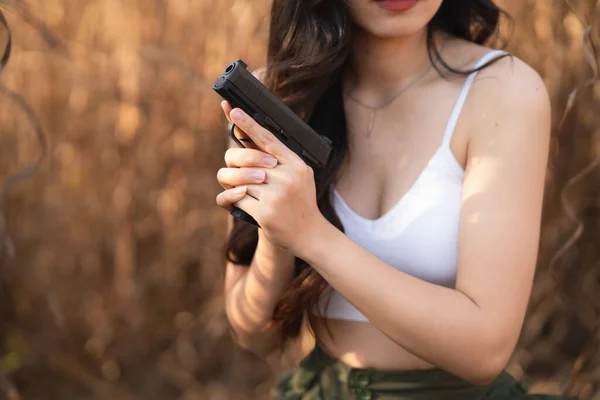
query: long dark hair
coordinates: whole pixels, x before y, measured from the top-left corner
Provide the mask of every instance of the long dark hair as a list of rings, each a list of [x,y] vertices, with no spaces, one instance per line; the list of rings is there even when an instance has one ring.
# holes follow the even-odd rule
[[[319,133],[330,138],[333,144],[333,151],[327,168],[315,172],[318,206],[323,215],[334,225],[343,232],[343,227],[329,200],[329,188],[348,152],[348,144],[342,94],[341,73],[350,56],[353,25],[348,14],[348,5],[342,0],[274,0],[272,6],[265,83],[283,102],[304,119]],[[485,44],[497,31],[500,18],[503,13],[491,0],[462,0],[459,6],[456,0],[444,0],[440,8],[428,26],[427,42],[430,59],[440,74],[442,68],[453,73],[466,74],[473,72],[454,69],[443,60],[434,41],[434,33],[440,31],[479,44]],[[276,306],[272,321],[280,327],[284,340],[298,336],[305,313],[309,307],[313,307],[328,284],[315,270],[300,259],[296,259],[296,275]],[[258,242],[257,227],[236,220],[225,247],[227,260],[240,265],[250,265]]]

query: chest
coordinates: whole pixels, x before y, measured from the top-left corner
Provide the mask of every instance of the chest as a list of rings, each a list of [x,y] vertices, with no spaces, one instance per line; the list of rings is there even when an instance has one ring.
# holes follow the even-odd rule
[[[332,191],[332,203],[344,227],[345,234],[355,242],[392,267],[426,281],[450,287],[454,284],[456,274],[457,244],[462,201],[462,171],[458,165],[453,168],[445,168],[445,155],[440,153],[407,194],[386,213],[375,219],[364,218],[355,212],[336,191]]]
[[[434,86],[415,94],[411,97],[401,98],[385,108],[375,110],[364,107],[348,98],[344,100],[349,148],[348,156],[339,171],[335,185],[337,191],[357,214],[368,219],[377,219],[393,208],[412,188],[440,150],[460,87],[454,87],[450,83],[440,86]],[[466,157],[466,141],[462,135],[454,135],[454,139],[448,145],[454,157],[460,161]]]

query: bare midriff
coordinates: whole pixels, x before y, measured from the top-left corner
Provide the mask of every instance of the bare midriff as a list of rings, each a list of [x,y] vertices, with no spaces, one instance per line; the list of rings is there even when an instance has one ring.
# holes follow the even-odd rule
[[[313,317],[312,324],[317,340],[322,348],[330,355],[346,364],[356,368],[373,368],[385,370],[403,370],[426,369],[434,368],[434,366],[419,358],[397,344],[373,325],[365,322],[338,320]]]

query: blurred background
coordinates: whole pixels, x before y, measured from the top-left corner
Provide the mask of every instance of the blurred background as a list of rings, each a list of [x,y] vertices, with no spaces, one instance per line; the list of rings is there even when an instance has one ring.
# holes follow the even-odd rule
[[[0,0],[13,36],[13,54],[0,79],[0,399],[183,399],[264,399],[275,374],[293,363],[300,355],[297,345],[281,360],[263,362],[239,350],[230,338],[222,294],[224,265],[222,254],[227,213],[216,207],[214,198],[220,190],[215,177],[227,145],[224,119],[211,84],[229,61],[242,57],[252,69],[264,64],[270,1],[261,0]],[[538,272],[525,326],[509,371],[528,384],[533,392],[562,393],[576,399],[600,399],[600,83],[595,82],[595,64],[584,38],[589,35],[598,47],[600,17],[594,0],[503,0],[497,2],[515,18],[508,49],[540,71],[553,99],[554,121]],[[0,49],[7,43],[7,30],[1,28]]]

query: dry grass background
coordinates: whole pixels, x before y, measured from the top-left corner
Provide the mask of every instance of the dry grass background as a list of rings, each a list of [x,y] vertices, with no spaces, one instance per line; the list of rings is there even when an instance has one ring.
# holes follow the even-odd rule
[[[264,399],[272,376],[269,366],[239,351],[230,340],[222,299],[223,262],[219,251],[224,241],[226,214],[213,204],[219,189],[215,179],[227,142],[218,96],[211,91],[211,83],[230,59],[243,58],[253,68],[263,63],[269,4],[264,0],[0,0],[13,32],[14,48],[12,59],[0,79],[0,183],[35,162],[44,149],[36,138],[35,121],[43,128],[46,151],[38,173],[0,194],[0,243],[0,398],[15,399]],[[531,385],[533,391],[566,392],[570,398],[600,399],[600,302],[600,254],[597,243],[600,226],[600,168],[589,167],[586,175],[572,179],[600,155],[600,83],[581,90],[562,128],[554,132],[548,178],[539,268],[530,310],[510,371]],[[591,34],[598,44],[598,14],[591,11],[595,1],[572,1],[576,14],[561,0],[499,0],[515,19],[515,30],[508,48],[540,71],[552,96],[557,129],[571,90],[593,74],[584,57],[583,26],[591,23]],[[574,244],[554,257],[581,221],[583,225]],[[580,222],[571,220],[569,210]],[[561,204],[561,192],[568,205]]]

